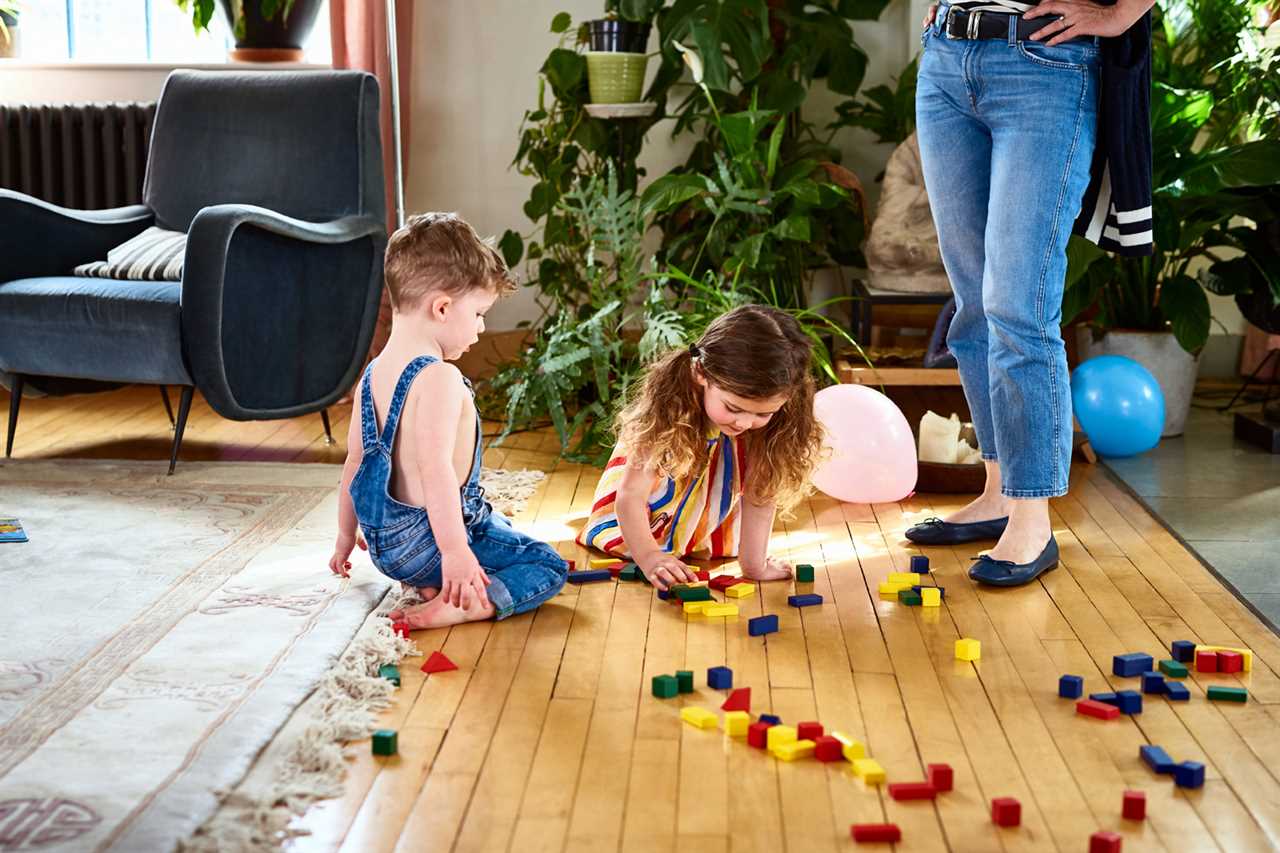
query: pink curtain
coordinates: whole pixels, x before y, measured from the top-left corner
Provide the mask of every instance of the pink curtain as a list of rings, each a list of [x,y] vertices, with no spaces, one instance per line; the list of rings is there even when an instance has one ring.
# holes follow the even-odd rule
[[[387,49],[386,4],[383,0],[330,0],[330,18],[333,67],[365,70],[375,74],[379,82],[381,97],[380,113],[386,195],[388,232],[395,230],[395,172],[390,97],[390,65]],[[396,0],[398,74],[403,172],[407,175],[409,167],[411,94],[413,43],[413,0]],[[387,295],[384,291],[369,358],[381,351],[390,332],[391,314]]]

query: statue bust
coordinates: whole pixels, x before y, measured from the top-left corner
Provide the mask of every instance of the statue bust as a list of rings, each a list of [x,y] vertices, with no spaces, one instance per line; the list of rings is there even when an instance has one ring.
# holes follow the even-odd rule
[[[894,151],[887,163],[877,215],[872,224],[865,249],[871,289],[915,293],[947,293],[951,288],[941,260],[937,236],[926,191],[917,140],[914,132]]]

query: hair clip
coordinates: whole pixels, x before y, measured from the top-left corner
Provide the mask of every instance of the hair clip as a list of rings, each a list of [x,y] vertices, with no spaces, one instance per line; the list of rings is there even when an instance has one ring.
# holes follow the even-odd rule
[[[702,353],[700,347],[695,343],[689,345],[688,350],[691,357],[696,359],[700,357]]]

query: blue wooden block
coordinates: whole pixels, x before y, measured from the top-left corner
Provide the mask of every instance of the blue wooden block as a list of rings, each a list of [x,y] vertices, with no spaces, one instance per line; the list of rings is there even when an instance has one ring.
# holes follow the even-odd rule
[[[1205,773],[1205,767],[1201,762],[1185,761],[1178,765],[1175,770],[1175,783],[1178,787],[1187,788],[1199,788],[1203,786]]]
[[[578,584],[592,582],[609,580],[612,576],[608,570],[588,570],[569,572],[567,578],[569,583]]]
[[[1186,663],[1194,661],[1195,651],[1195,642],[1183,640],[1172,641],[1170,648],[1173,659],[1180,662]]]
[[[909,571],[915,573],[927,573],[930,571],[929,564],[929,558],[925,555],[912,555],[910,559],[910,564]]]
[[[1089,699],[1111,705],[1118,705],[1118,701],[1117,694],[1113,692],[1101,692],[1097,693],[1089,694]]]
[[[777,615],[772,614],[749,619],[748,624],[748,632],[750,636],[760,636],[778,631],[778,619]]]
[[[1191,693],[1188,688],[1182,683],[1175,681],[1166,681],[1164,691],[1167,698],[1171,701],[1189,701]]]
[[[913,592],[919,593],[926,588],[935,588],[939,590],[940,598],[945,600],[945,587],[929,587],[925,585],[913,585],[911,588]]]
[[[1076,699],[1082,695],[1084,681],[1083,677],[1075,675],[1062,675],[1059,680],[1058,695],[1063,698]]]
[[[1138,676],[1144,672],[1155,670],[1152,656],[1141,653],[1131,653],[1122,655],[1116,655],[1113,659],[1113,674],[1122,677]]]
[[[1154,745],[1145,745],[1140,747],[1140,758],[1155,772],[1161,774],[1174,773],[1176,766],[1172,759],[1162,747]]]
[[[713,689],[730,689],[733,685],[733,673],[730,668],[722,666],[710,667],[707,672],[707,682],[709,687]]]
[[[665,589],[658,589],[657,592],[657,597],[661,600],[669,600],[670,596],[670,591]]]
[[[1141,675],[1142,681],[1142,693],[1147,694],[1163,694],[1165,691],[1165,681],[1163,675],[1157,672],[1146,672]]]
[[[1136,691],[1130,690],[1125,690],[1116,692],[1116,701],[1114,704],[1125,714],[1134,714],[1141,713],[1143,709],[1143,703],[1142,694]]]
[[[823,596],[819,594],[798,594],[788,596],[788,605],[795,607],[802,607],[818,605],[823,602]]]
[[[767,723],[772,726],[779,725],[781,724],[781,718],[775,715],[767,714],[761,714],[758,718],[758,722]]]

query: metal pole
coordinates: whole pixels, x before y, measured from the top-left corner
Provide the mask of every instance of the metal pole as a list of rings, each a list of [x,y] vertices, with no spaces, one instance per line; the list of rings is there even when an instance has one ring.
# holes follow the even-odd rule
[[[394,226],[398,229],[404,225],[404,199],[399,86],[398,71],[396,0],[386,0],[386,10],[387,44],[389,63],[390,89],[390,107],[394,153],[394,196],[396,221]]]

